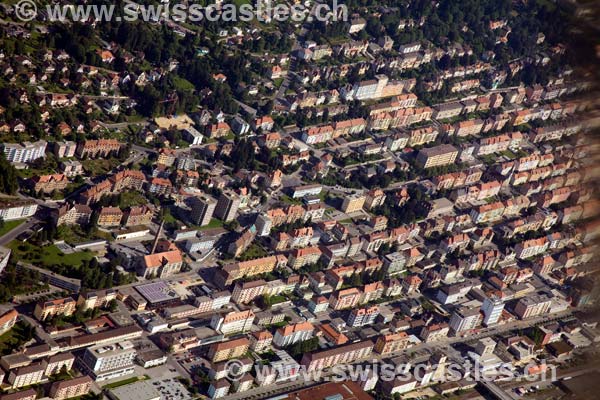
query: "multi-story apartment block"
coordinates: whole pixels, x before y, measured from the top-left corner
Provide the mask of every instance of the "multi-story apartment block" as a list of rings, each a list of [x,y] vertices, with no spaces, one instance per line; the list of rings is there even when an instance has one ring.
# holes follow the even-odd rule
[[[16,322],[19,314],[16,310],[13,309],[6,312],[0,316],[0,335],[1,335],[12,329]]]
[[[40,321],[44,321],[49,318],[59,315],[70,316],[75,312],[76,308],[76,301],[70,297],[46,301],[37,303],[34,312],[34,316]]]
[[[122,144],[115,139],[99,139],[97,140],[87,140],[84,142],[78,144],[76,151],[76,155],[80,158],[88,157],[89,158],[97,158],[102,157],[104,158],[108,157],[111,153],[114,154],[119,152],[122,146]]]
[[[367,325],[372,325],[375,321],[379,313],[379,306],[372,306],[370,307],[361,308],[353,309],[350,313],[347,322],[349,326],[354,327],[361,327]]]
[[[239,196],[234,192],[230,190],[225,190],[227,191],[223,191],[218,200],[214,210],[214,215],[218,218],[226,222],[234,220],[236,216],[240,203]]]
[[[410,346],[410,340],[408,334],[405,332],[398,332],[396,333],[388,334],[379,336],[374,347],[374,351],[384,356],[404,350]]]
[[[65,176],[70,177],[70,178],[75,177],[84,173],[83,166],[79,161],[73,160],[65,160],[60,162],[60,166],[61,170]]]
[[[65,352],[50,356],[42,361],[42,362],[45,367],[44,376],[50,376],[59,373],[63,370],[69,371],[73,366],[75,358],[70,352]]]
[[[50,175],[45,175],[35,176],[28,181],[29,187],[37,193],[41,193],[48,194],[54,191],[64,190],[69,183],[67,176],[63,174],[52,174]]]
[[[228,360],[234,358],[238,358],[243,355],[248,351],[250,343],[248,339],[244,338],[237,339],[233,339],[228,341],[216,343],[212,344],[209,348],[208,354],[208,358],[214,363],[223,361]]]
[[[123,212],[117,207],[102,207],[98,215],[97,225],[103,227],[115,227],[120,225],[123,217]]]
[[[335,365],[346,365],[358,360],[363,359],[371,355],[374,345],[373,341],[368,340],[362,341],[340,346],[332,349],[307,353],[303,357],[301,363],[304,366],[309,370],[320,370],[331,367]]]
[[[106,289],[104,290],[87,290],[79,294],[77,301],[77,306],[82,308],[83,312],[90,309],[103,308],[109,305],[109,303],[117,298],[117,291],[112,289]]]
[[[92,376],[97,381],[102,381],[116,378],[135,373],[134,362],[136,355],[136,350],[131,342],[127,341],[122,341],[117,344],[107,345],[100,345],[88,347],[81,358],[80,367]]]
[[[250,335],[250,344],[251,342],[250,348],[257,353],[261,353],[269,350],[273,341],[273,335],[267,330],[256,332],[252,332]]]
[[[483,302],[481,310],[484,315],[483,320],[483,324],[486,326],[494,325],[500,320],[502,313],[504,309],[504,304],[499,298],[495,297],[486,297]]]
[[[289,255],[288,260],[288,264],[292,269],[297,270],[303,266],[313,264],[317,262],[321,258],[322,253],[319,247],[313,246],[315,247],[308,247],[300,249],[294,249]]]
[[[93,381],[91,377],[87,375],[63,381],[54,382],[50,388],[49,394],[52,399],[57,400],[61,400],[83,396],[90,392]]]
[[[355,307],[358,303],[361,297],[361,293],[359,289],[355,288],[348,288],[350,289],[341,290],[332,294],[329,299],[329,304],[332,309],[337,310],[351,308]]]
[[[449,324],[454,333],[458,334],[475,329],[480,324],[482,319],[481,317],[480,308],[459,307],[452,315]]]
[[[422,340],[427,343],[438,341],[443,339],[447,337],[450,329],[447,323],[440,323],[436,324],[433,324],[423,327],[420,332],[419,335]]]
[[[359,194],[355,194],[344,197],[341,208],[341,211],[345,213],[353,213],[362,210],[366,200],[366,196],[361,193]]]
[[[416,157],[416,161],[419,166],[423,168],[428,168],[453,164],[458,156],[458,150],[454,146],[447,144],[443,144],[441,145],[420,150]]]
[[[267,283],[263,280],[256,280],[258,281],[244,282],[238,282],[234,287],[231,299],[238,304],[247,304],[252,301],[261,296],[262,296],[266,288]]]
[[[40,383],[43,380],[45,368],[43,364],[40,361],[39,363],[35,363],[25,366],[20,367],[10,370],[8,377],[8,382],[13,389],[15,389]]]
[[[35,202],[28,200],[23,200],[15,198],[0,198],[0,218],[4,221],[9,221],[28,218],[32,216],[36,213],[38,206]]]
[[[152,209],[146,205],[136,206],[131,207],[124,212],[123,217],[123,224],[128,227],[133,226],[146,225],[150,225],[154,213]]]
[[[74,204],[72,205],[66,204],[56,209],[54,209],[52,213],[52,217],[55,222],[56,226],[65,225],[87,225],[89,222],[92,214],[92,210],[89,206],[81,204]]]
[[[549,243],[546,237],[541,237],[541,238],[526,240],[522,242],[517,243],[514,249],[516,254],[516,257],[520,259],[527,259],[543,253],[548,249]]]
[[[246,311],[234,311],[224,314],[216,314],[212,317],[210,325],[212,328],[226,335],[243,332],[247,332],[251,329],[255,316],[251,309]]]
[[[165,197],[170,195],[173,189],[173,185],[169,179],[156,177],[151,180],[148,185],[148,191],[152,194],[159,196],[165,196]]]
[[[47,141],[40,140],[34,143],[24,142],[22,144],[10,143],[4,143],[1,145],[7,160],[13,164],[26,163],[44,157],[46,149]]]
[[[552,302],[552,300],[547,296],[543,294],[534,294],[536,295],[531,295],[521,298],[517,303],[514,308],[514,313],[521,319],[525,319],[535,317],[549,312]]]
[[[59,141],[54,143],[53,144],[53,151],[57,158],[67,158],[74,157],[77,145],[75,142],[69,141]]]
[[[273,342],[277,347],[283,348],[299,342],[306,341],[314,336],[315,329],[312,323],[308,322],[302,322],[278,328],[273,338]]]
[[[216,207],[217,203],[213,198],[206,196],[200,196],[192,199],[191,212],[190,216],[192,221],[195,225],[204,226],[208,225],[210,222]]]

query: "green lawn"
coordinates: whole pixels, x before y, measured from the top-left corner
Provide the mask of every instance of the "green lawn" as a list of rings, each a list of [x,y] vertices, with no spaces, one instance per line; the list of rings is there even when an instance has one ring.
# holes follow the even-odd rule
[[[5,221],[0,229],[0,237],[4,235],[14,229],[20,225],[24,222],[25,222],[25,219],[20,219],[22,220]]]
[[[63,264],[78,267],[86,260],[91,260],[95,255],[93,252],[87,251],[78,252],[70,254],[64,254],[54,245],[40,247],[34,246],[28,243],[23,243],[16,241],[12,241],[8,247],[12,249],[14,258],[20,260],[44,267],[49,267],[53,265],[59,265]]]
[[[119,165],[119,160],[115,158],[109,159],[89,159],[81,161],[84,171],[90,174],[94,177],[95,176],[106,174],[114,168]]]
[[[211,229],[219,228],[223,227],[223,221],[213,218],[209,224],[200,228],[200,230],[204,230]]]
[[[137,377],[139,376],[136,376],[129,378],[119,381],[107,384],[107,385],[102,386],[103,389],[110,389],[126,385],[137,382],[138,381],[145,380],[146,378],[145,376]]]
[[[264,257],[268,255],[266,251],[259,245],[257,243],[253,243],[238,257],[240,261],[245,261],[259,258]]]

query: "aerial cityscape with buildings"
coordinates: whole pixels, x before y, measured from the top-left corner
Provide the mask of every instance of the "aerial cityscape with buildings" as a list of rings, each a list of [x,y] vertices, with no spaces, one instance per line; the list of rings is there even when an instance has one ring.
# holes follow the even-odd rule
[[[598,188],[600,160],[598,84],[600,45],[597,2],[578,0],[416,0],[283,1],[99,0],[93,4],[112,14],[74,14],[94,2],[11,0],[0,3],[0,400],[111,400],[276,399],[281,400],[494,399],[498,400],[597,399],[600,388],[600,323],[597,252],[600,229]],[[271,13],[273,7],[303,9],[302,20]],[[255,7],[254,20],[228,20],[228,13]]]

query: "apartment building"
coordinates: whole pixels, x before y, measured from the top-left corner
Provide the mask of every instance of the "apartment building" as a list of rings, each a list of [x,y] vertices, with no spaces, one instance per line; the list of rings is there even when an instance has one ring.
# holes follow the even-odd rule
[[[520,259],[527,259],[536,256],[545,252],[549,248],[549,243],[546,237],[540,237],[542,238],[526,240],[517,244],[514,249],[516,254],[516,257]]]
[[[54,209],[52,213],[52,217],[54,221],[57,226],[64,225],[87,225],[89,222],[92,214],[92,210],[89,206],[81,204],[74,204],[72,205],[66,204],[56,209]]]
[[[113,227],[120,226],[123,217],[123,213],[120,208],[116,207],[102,207],[98,215],[97,225],[101,227]]]
[[[483,302],[481,310],[484,315],[483,320],[483,325],[488,326],[493,325],[499,322],[501,316],[504,309],[504,304],[499,298],[495,297],[486,297]]]
[[[1,335],[12,329],[16,322],[19,314],[16,310],[13,309],[8,311],[0,316],[0,335]]]
[[[350,288],[348,289],[341,290],[332,294],[329,299],[329,304],[332,309],[337,310],[352,308],[356,306],[360,300],[362,294],[360,290],[356,288]]]
[[[75,357],[69,352],[65,352],[50,356],[42,361],[42,365],[45,367],[44,376],[50,376],[56,374],[60,372],[64,369],[68,371],[72,369],[75,359]]]
[[[144,225],[148,225],[151,223],[154,213],[152,209],[146,205],[142,205],[140,206],[134,206],[127,209],[123,214],[123,222],[124,226],[128,227]]]
[[[57,400],[61,400],[83,396],[89,393],[91,389],[93,381],[91,377],[87,375],[63,381],[54,382],[50,388],[49,394],[52,399]]]
[[[214,329],[226,335],[243,332],[247,332],[251,329],[255,316],[251,309],[244,311],[234,311],[224,314],[216,314],[211,318],[210,326]]]
[[[81,359],[80,365],[82,369],[92,376],[96,382],[117,378],[131,374],[135,372],[134,366],[134,362],[136,355],[136,350],[130,341],[122,341],[117,344],[92,346],[86,349]]]
[[[423,149],[418,152],[416,159],[417,164],[422,168],[430,168],[432,167],[449,165],[454,163],[458,155],[458,150],[454,146],[447,144],[443,144],[438,146]]]
[[[39,383],[43,380],[45,368],[43,364],[39,362],[20,367],[10,370],[8,377],[8,382],[12,389],[16,389],[27,386],[34,385]]]
[[[44,321],[49,318],[59,315],[70,316],[75,312],[76,308],[76,301],[70,297],[46,301],[37,303],[34,310],[34,317],[40,321]]]
[[[208,196],[203,195],[192,199],[190,218],[193,224],[201,226],[205,226],[209,224],[213,216],[217,203],[214,199]]]
[[[233,339],[228,341],[216,343],[212,344],[209,348],[207,357],[214,363],[240,357],[248,351],[250,343],[248,339],[244,337],[245,338]]]
[[[117,296],[117,291],[110,289],[106,289],[104,290],[87,290],[79,294],[77,301],[77,306],[82,308],[83,312],[90,309],[102,308],[107,307],[111,301],[116,300]]]
[[[28,183],[28,186],[37,193],[49,194],[56,190],[64,190],[69,183],[68,177],[63,174],[51,174],[49,175],[45,175],[35,176],[30,179]]]
[[[362,210],[366,200],[366,196],[361,193],[357,193],[344,197],[341,208],[341,211],[348,214],[356,212]]]
[[[44,157],[47,145],[47,142],[43,140],[38,141],[33,143],[29,142],[23,142],[22,144],[12,143],[5,143],[1,144],[5,156],[8,161],[14,164],[26,163]]]
[[[450,319],[449,325],[455,334],[460,334],[472,330],[476,328],[480,325],[482,319],[480,309],[475,307],[471,308],[463,306],[454,311]]]
[[[254,332],[250,333],[250,344],[251,342],[250,348],[257,353],[261,353],[269,350],[273,341],[273,335],[269,331],[265,330],[264,331]]]
[[[238,195],[234,191],[226,190],[221,193],[214,210],[214,215],[223,221],[228,222],[234,220],[236,217],[238,209],[240,205],[240,200]]]
[[[304,354],[302,358],[301,365],[305,366],[308,370],[320,370],[331,367],[335,365],[346,365],[358,360],[363,359],[371,355],[375,344],[371,340],[366,340],[336,347],[332,349],[312,352]]]
[[[31,217],[36,213],[38,206],[35,202],[28,200],[23,200],[15,198],[0,198],[0,218],[4,221],[10,221],[19,219],[23,219]]]
[[[401,351],[406,349],[411,345],[410,340],[408,334],[405,332],[398,332],[396,333],[387,334],[379,336],[376,342],[374,347],[374,351],[384,356]]]
[[[75,177],[84,173],[83,166],[79,161],[73,160],[65,160],[61,161],[59,165],[63,174],[69,178]]]
[[[386,194],[380,189],[374,189],[367,192],[365,198],[364,207],[369,210],[380,206],[384,204],[386,198]]]
[[[261,296],[262,296],[267,286],[267,282],[263,280],[256,280],[258,281],[244,282],[238,282],[234,287],[231,299],[238,304],[247,304]]]
[[[164,197],[168,196],[172,193],[173,189],[173,185],[169,179],[156,177],[149,182],[148,187],[148,191],[152,194],[159,196],[164,196]]]
[[[233,263],[225,265],[218,275],[216,275],[216,279],[224,286],[231,284],[235,280],[245,277],[249,277],[273,271],[277,266],[285,266],[287,263],[287,258],[281,254],[276,256],[269,256],[247,261]]]
[[[376,319],[379,314],[379,306],[373,306],[371,307],[357,308],[352,310],[349,315],[347,322],[348,326],[355,327],[361,327],[366,325],[370,325],[374,324]]]
[[[439,133],[437,129],[432,126],[427,126],[429,127],[416,128],[408,130],[408,141],[407,145],[410,147],[417,146],[421,146],[435,141]]]
[[[293,324],[278,328],[273,338],[273,342],[277,347],[283,348],[299,342],[305,341],[313,337],[315,332],[315,328],[311,322],[302,322],[300,323]]]
[[[552,302],[551,298],[546,295],[542,294],[534,294],[521,298],[517,303],[514,308],[514,312],[520,319],[524,319],[531,318],[548,313],[550,309]]]
[[[76,151],[76,155],[80,158],[88,157],[89,158],[98,158],[100,157],[105,158],[112,154],[115,154],[119,152],[122,146],[122,144],[115,139],[100,139],[96,140],[87,140],[83,142],[78,144]]]
[[[322,253],[319,247],[314,246],[300,249],[295,249],[290,252],[288,259],[288,264],[292,269],[297,270],[303,266],[313,264],[317,262],[320,258]]]

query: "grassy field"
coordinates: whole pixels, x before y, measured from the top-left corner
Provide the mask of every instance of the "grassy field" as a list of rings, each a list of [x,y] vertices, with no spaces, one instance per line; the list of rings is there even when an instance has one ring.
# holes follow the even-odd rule
[[[109,159],[91,159],[83,160],[82,163],[83,168],[85,171],[93,176],[96,176],[106,174],[118,165],[119,165],[119,160],[115,158]]]
[[[17,227],[26,221],[23,219],[21,220],[5,221],[3,225],[0,229],[0,237],[4,235]]]
[[[219,228],[223,226],[223,221],[213,218],[208,225],[201,227],[200,230],[205,230]]]
[[[65,254],[54,245],[44,246],[40,248],[27,243],[22,243],[17,241],[13,241],[9,245],[13,252],[13,258],[43,266],[41,267],[49,267],[53,265],[71,265],[77,267],[81,265],[86,260],[90,260],[94,257],[94,253],[89,251],[85,251],[69,254]]]

